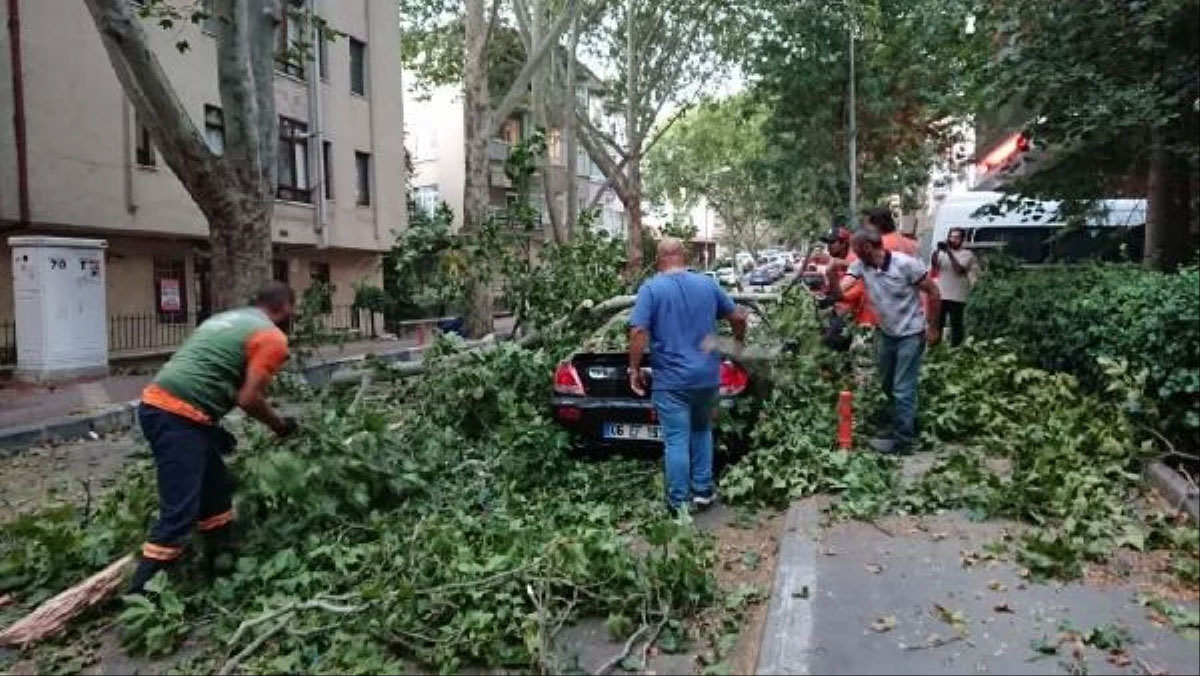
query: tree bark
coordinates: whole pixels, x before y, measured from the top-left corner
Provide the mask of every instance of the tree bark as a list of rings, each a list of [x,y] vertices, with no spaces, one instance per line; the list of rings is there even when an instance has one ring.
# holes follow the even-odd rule
[[[577,107],[576,86],[577,75],[576,60],[580,36],[578,18],[573,18],[569,30],[567,62],[563,86],[563,97],[561,110],[563,143],[565,148],[567,172],[565,225],[565,235],[568,240],[573,236],[579,218],[578,199],[578,150],[575,131],[575,112]],[[585,117],[588,111],[583,111]]]
[[[1143,261],[1147,266],[1164,271],[1172,271],[1195,254],[1197,247],[1196,238],[1192,231],[1190,202],[1191,192],[1190,168],[1186,160],[1172,151],[1170,129],[1156,128],[1151,133],[1151,152],[1148,177],[1147,215],[1145,232]]]
[[[466,0],[464,87],[464,139],[465,147],[464,216],[463,231],[469,234],[478,232],[488,218],[489,192],[489,170],[488,143],[495,123],[492,119],[487,81],[485,0]],[[468,305],[465,318],[466,330],[470,336],[477,337],[491,333],[493,329],[493,302],[490,281],[474,273],[468,283]],[[482,266],[471,266],[476,271]]]
[[[641,185],[640,161],[641,157],[638,100],[638,56],[636,44],[636,0],[626,0],[626,96],[626,137],[629,147],[626,170],[626,185],[631,188],[623,199],[627,221],[627,259],[626,278],[631,281],[641,274],[643,263],[642,234]]]
[[[531,107],[536,125],[546,134],[547,152],[541,171],[541,184],[548,223],[543,224],[543,229],[548,231],[549,238],[558,243],[563,243],[561,220],[557,206],[557,198],[560,193],[555,189],[552,164],[550,157],[553,151],[554,138],[550,131],[550,73],[553,69],[554,56],[552,47],[547,57],[551,63],[551,67],[538,69],[531,81],[530,95]],[[534,0],[529,23],[530,27],[530,44],[535,45],[541,43],[543,24],[546,12],[544,0]],[[562,153],[561,136],[558,151]]]

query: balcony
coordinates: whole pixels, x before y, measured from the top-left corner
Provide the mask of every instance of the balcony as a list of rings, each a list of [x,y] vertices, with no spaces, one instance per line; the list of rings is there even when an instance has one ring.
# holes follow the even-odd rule
[[[503,167],[492,167],[490,173],[490,186],[493,188],[512,188],[512,182],[505,172]]]
[[[488,154],[489,152],[489,160],[493,161],[504,162],[508,160],[510,149],[510,145],[505,141],[498,139],[491,139],[489,142]]]

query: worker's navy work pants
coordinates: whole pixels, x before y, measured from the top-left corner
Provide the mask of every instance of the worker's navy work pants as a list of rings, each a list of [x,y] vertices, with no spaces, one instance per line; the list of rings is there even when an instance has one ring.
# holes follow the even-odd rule
[[[232,500],[232,485],[221,456],[233,449],[234,438],[218,425],[202,424],[147,404],[140,404],[138,411],[139,423],[152,451],[156,468],[159,503],[158,518],[142,548],[142,562],[134,580],[134,590],[139,590],[153,573],[179,558],[190,540],[193,529],[202,533],[214,533],[226,528],[233,521]]]

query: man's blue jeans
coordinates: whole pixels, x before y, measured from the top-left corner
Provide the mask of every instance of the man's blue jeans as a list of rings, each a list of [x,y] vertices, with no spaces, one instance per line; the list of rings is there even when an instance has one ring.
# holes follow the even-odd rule
[[[714,491],[713,468],[713,442],[712,413],[717,401],[718,388],[682,390],[653,390],[651,398],[661,425],[665,446],[664,461],[668,504],[674,509],[686,504],[692,495],[711,496]]]
[[[904,337],[894,337],[877,330],[876,335],[877,364],[881,387],[892,409],[892,430],[898,451],[908,451],[916,440],[916,422],[918,406],[918,389],[920,370],[925,344],[924,332]]]

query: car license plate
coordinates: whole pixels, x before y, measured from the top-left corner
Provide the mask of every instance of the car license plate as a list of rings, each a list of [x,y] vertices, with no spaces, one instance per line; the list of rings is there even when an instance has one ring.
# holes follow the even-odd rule
[[[620,423],[611,423],[604,423],[603,435],[607,439],[661,441],[661,429],[659,425]]]

